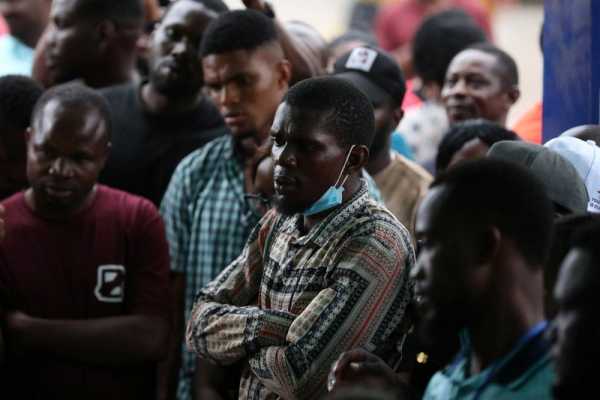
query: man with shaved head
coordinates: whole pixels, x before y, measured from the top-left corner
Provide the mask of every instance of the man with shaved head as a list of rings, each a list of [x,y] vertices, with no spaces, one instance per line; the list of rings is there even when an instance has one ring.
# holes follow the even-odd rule
[[[199,49],[206,26],[219,15],[202,1],[179,0],[171,4],[150,38],[149,65],[150,73],[147,81],[113,86],[100,91],[109,102],[113,127],[113,149],[100,178],[100,182],[119,189],[148,198],[158,206],[169,183],[170,178],[178,164],[185,156],[226,132],[223,119],[210,99],[202,93],[203,75]]]

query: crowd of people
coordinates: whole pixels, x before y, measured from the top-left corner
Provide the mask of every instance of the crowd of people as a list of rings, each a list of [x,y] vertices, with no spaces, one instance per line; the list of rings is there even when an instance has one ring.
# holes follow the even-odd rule
[[[174,0],[163,4],[153,0],[0,0],[0,11],[8,30],[0,33],[0,391],[6,399],[255,399],[575,399],[593,391],[599,322],[593,316],[600,283],[600,125],[577,126],[542,145],[540,120],[526,136],[507,125],[507,114],[520,96],[518,71],[514,58],[493,43],[486,8],[476,0],[400,0],[371,21],[328,42],[309,23],[278,20],[276,7],[262,0],[243,0],[244,9],[231,10],[220,0]]]

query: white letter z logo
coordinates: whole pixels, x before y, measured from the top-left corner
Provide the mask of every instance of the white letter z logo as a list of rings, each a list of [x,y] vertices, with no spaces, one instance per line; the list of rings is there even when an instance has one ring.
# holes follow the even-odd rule
[[[97,281],[95,289],[95,295],[98,300],[102,302],[115,303],[120,303],[124,301],[125,278],[126,275],[124,266],[120,265],[102,265],[98,267],[97,274]]]

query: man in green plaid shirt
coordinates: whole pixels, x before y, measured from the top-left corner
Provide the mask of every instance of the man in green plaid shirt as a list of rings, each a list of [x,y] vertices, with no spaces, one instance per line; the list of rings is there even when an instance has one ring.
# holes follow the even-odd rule
[[[244,198],[245,193],[253,190],[244,177],[253,175],[254,164],[253,159],[259,146],[268,138],[271,121],[279,103],[287,90],[291,72],[290,64],[285,58],[273,20],[256,11],[241,10],[223,14],[208,27],[204,34],[202,52],[205,87],[222,114],[231,134],[210,142],[184,159],[176,169],[162,203],[161,212],[165,221],[172,262],[172,269],[185,277],[185,320],[189,318],[195,295],[241,253],[247,238],[261,216]],[[192,381],[196,368],[196,357],[184,347],[177,394],[178,399],[191,399]]]

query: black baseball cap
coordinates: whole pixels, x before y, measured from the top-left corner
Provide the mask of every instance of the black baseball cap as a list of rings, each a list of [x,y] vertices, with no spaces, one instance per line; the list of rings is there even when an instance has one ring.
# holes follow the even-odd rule
[[[402,103],[406,90],[406,86],[402,71],[396,61],[386,52],[378,48],[364,46],[366,47],[358,47],[353,49],[339,58],[334,65],[334,76],[347,80],[361,90],[369,99],[373,104],[380,104],[391,98],[398,105]]]

